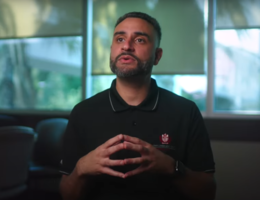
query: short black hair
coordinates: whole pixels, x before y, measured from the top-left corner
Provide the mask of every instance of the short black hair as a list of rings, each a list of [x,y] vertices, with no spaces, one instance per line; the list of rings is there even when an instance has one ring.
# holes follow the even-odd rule
[[[139,12],[131,12],[127,13],[120,17],[117,21],[115,25],[115,27],[120,23],[127,18],[139,18],[144,20],[151,24],[154,28],[157,33],[159,41],[159,45],[160,45],[161,37],[162,33],[161,35],[161,28],[157,20],[149,15],[145,13]]]

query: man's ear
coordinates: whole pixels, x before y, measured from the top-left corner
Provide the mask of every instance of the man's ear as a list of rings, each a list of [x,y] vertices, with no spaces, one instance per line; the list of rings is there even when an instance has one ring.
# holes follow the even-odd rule
[[[155,52],[155,58],[154,65],[157,65],[159,62],[162,56],[163,52],[162,48],[157,48]]]

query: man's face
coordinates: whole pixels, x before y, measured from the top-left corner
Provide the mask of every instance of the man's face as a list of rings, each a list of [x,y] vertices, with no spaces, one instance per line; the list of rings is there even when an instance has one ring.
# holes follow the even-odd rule
[[[119,24],[118,24],[114,31],[114,35],[111,47],[110,63],[110,67],[113,72],[119,77],[127,77],[139,75],[146,75],[151,73],[152,67],[158,63],[156,57],[156,53],[157,49],[156,46],[157,42],[157,38],[156,33],[152,25],[142,19],[138,18],[127,18]]]

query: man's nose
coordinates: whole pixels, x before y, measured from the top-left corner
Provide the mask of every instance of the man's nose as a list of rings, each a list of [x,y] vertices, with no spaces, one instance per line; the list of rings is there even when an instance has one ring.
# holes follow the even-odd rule
[[[122,50],[125,51],[134,51],[134,46],[133,41],[129,39],[130,40],[125,40],[124,44],[123,42]]]

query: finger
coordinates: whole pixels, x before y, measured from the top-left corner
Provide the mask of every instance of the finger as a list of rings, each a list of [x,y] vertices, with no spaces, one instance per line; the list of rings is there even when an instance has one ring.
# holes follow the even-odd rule
[[[121,140],[117,142],[112,145],[112,146],[122,143],[122,140]]]
[[[104,167],[101,171],[102,173],[113,176],[123,178],[126,176],[122,173],[114,170],[112,170],[112,169],[108,167]]]
[[[122,139],[123,141],[123,135],[121,134],[118,135],[110,139],[100,146],[104,147],[102,148],[107,148],[121,142]]]
[[[132,143],[135,144],[143,145],[144,146],[148,145],[150,144],[138,138],[129,136],[127,135],[123,135],[124,142],[125,141],[127,141]]]
[[[116,166],[121,166],[125,165],[125,164],[124,160],[112,160],[108,159],[105,163],[105,165],[109,167]]]
[[[136,158],[129,158],[124,160],[124,164],[126,165],[133,164],[141,164],[146,165],[144,164],[148,163],[148,160],[143,158],[144,157],[138,157]]]
[[[139,174],[147,170],[147,168],[143,166],[141,166],[139,167],[134,170],[128,172],[124,174],[124,178],[125,178]]]
[[[116,152],[121,151],[119,150],[125,149],[124,144],[123,143],[119,143],[119,144],[109,147],[105,150],[104,151],[104,156],[109,156],[115,153]]]
[[[125,141],[124,143],[124,147],[125,149],[135,151],[140,153],[141,154],[147,154],[149,153],[149,149],[144,146],[136,144],[135,144],[128,142]]]

